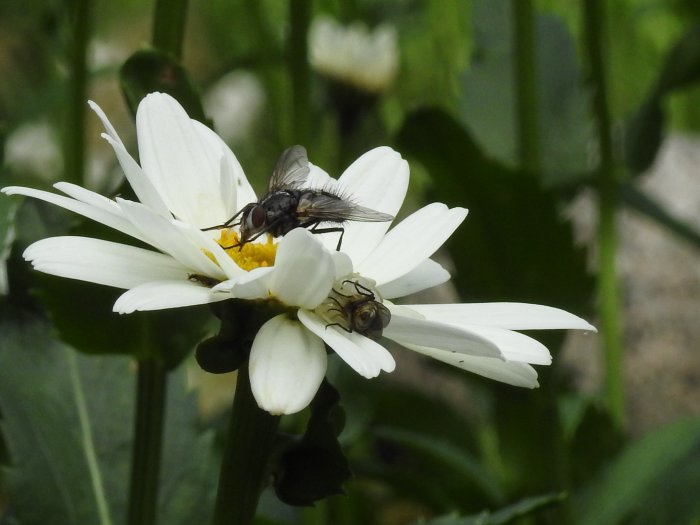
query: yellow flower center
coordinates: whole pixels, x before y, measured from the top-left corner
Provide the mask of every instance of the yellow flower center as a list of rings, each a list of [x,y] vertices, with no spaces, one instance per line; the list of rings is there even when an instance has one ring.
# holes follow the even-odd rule
[[[277,244],[273,242],[273,237],[267,234],[267,241],[262,243],[252,242],[245,243],[243,246],[239,246],[240,238],[237,232],[233,229],[222,229],[220,232],[220,237],[217,242],[236,263],[241,268],[247,271],[260,267],[268,267],[274,265],[277,247]]]

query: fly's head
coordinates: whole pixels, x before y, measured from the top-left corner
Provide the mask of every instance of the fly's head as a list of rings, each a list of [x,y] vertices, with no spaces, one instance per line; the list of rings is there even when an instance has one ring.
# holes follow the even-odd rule
[[[251,203],[244,207],[241,214],[240,229],[240,245],[242,245],[258,236],[266,231],[268,226],[267,222],[267,211],[260,203]]]

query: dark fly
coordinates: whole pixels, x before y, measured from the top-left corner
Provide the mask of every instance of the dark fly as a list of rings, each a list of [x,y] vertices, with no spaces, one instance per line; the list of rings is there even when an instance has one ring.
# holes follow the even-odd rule
[[[334,288],[328,299],[332,304],[324,309],[327,318],[334,311],[337,322],[330,323],[325,327],[337,326],[349,333],[356,332],[375,340],[381,337],[383,330],[389,323],[391,319],[391,314],[389,309],[377,300],[372,290],[356,281],[347,279],[342,282],[343,291],[351,291],[347,294]],[[346,284],[351,285],[346,288]]]
[[[308,228],[314,234],[337,232],[340,236],[336,250],[340,249],[344,232],[343,223],[347,221],[376,222],[392,221],[394,217],[356,204],[328,188],[319,189],[307,187],[307,180],[310,170],[306,150],[303,146],[295,145],[285,150],[279,158],[271,177],[268,190],[257,202],[248,204],[223,224],[207,228],[205,230],[219,229],[234,226],[240,226],[240,241],[236,246],[242,246],[267,233],[275,237],[281,236],[298,227]],[[318,227],[329,222],[332,226]]]

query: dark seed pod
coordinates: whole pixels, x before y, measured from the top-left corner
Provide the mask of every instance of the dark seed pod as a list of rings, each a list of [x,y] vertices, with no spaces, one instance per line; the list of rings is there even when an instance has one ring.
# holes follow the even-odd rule
[[[235,371],[244,363],[247,358],[247,353],[231,342],[218,336],[215,336],[200,343],[196,348],[195,355],[197,362],[202,369],[210,373],[219,374]]]

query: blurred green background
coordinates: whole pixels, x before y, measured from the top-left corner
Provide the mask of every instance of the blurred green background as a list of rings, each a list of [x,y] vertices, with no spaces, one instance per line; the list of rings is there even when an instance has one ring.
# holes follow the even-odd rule
[[[110,196],[129,194],[111,149],[100,137],[99,120],[86,110],[88,97],[104,108],[130,151],[136,152],[130,107],[147,89],[173,90],[191,113],[212,125],[232,148],[258,192],[263,190],[278,154],[291,143],[305,144],[311,161],[337,177],[359,154],[379,145],[392,145],[411,163],[411,186],[401,217],[430,200],[470,208],[469,216],[438,258],[453,274],[452,283],[419,295],[417,302],[523,301],[564,308],[593,322],[600,334],[534,334],[553,351],[553,366],[539,369],[541,389],[527,391],[481,379],[396,349],[397,371],[368,382],[333,361],[329,377],[340,393],[347,420],[340,438],[354,475],[342,494],[301,509],[282,504],[271,491],[264,493],[257,519],[260,524],[483,524],[510,523],[633,524],[700,523],[700,136],[700,4],[691,0],[542,1],[199,0],[166,2],[79,0],[3,0],[0,7],[0,182],[49,189],[55,181],[70,180]],[[160,524],[206,523],[211,512],[224,429],[233,389],[231,377],[199,373],[189,357],[196,342],[217,328],[205,309],[171,313],[118,317],[110,311],[119,291],[38,275],[20,258],[24,248],[38,238],[70,232],[109,238],[112,234],[43,203],[0,197],[1,309],[0,316],[0,460],[0,524],[123,523],[126,510],[134,381],[133,357],[148,345],[171,355],[159,506]],[[341,25],[364,24],[349,40],[360,61],[339,44],[341,37],[314,41],[314,29],[325,16]],[[304,415],[283,420],[287,432],[304,429]],[[364,49],[374,30],[383,32],[384,44]]]

